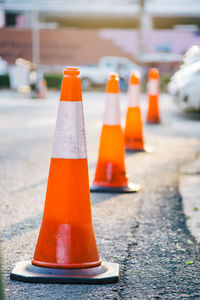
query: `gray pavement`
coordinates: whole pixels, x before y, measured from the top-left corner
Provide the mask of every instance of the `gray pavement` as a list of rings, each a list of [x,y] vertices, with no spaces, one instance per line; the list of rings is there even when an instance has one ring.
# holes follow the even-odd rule
[[[93,217],[93,222],[100,255],[103,260],[120,263],[121,278],[118,284],[98,285],[65,285],[31,284],[12,281],[9,278],[10,271],[18,261],[32,258],[36,243],[42,215],[53,138],[59,93],[50,92],[47,100],[32,100],[7,92],[1,92],[0,103],[0,112],[1,126],[0,130],[1,142],[0,156],[1,160],[0,179],[1,200],[0,223],[2,234],[3,269],[6,280],[6,291],[10,299],[143,299],[200,299],[200,276],[199,245],[187,228],[179,188],[179,171],[182,166],[193,161],[200,152],[200,125],[199,114],[182,114],[167,95],[161,95],[161,110],[162,124],[149,126],[145,125],[144,130],[147,144],[154,147],[154,152],[150,154],[144,153],[130,154],[126,155],[126,168],[131,182],[140,182],[143,186],[143,190],[136,194],[117,195],[111,194],[92,194],[91,198]],[[104,102],[104,93],[84,93],[84,105],[90,179],[92,180],[95,168]],[[121,94],[122,125],[124,121],[126,105],[126,94]],[[146,109],[146,98],[143,94],[141,103],[144,116]]]

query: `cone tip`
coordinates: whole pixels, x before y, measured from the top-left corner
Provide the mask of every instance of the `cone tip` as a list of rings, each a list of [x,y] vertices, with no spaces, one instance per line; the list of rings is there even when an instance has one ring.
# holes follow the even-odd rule
[[[64,71],[64,75],[63,77],[61,90],[60,97],[60,101],[82,101],[82,95],[81,86],[80,75],[79,77],[80,72],[78,68],[74,67],[66,67]]]
[[[134,71],[131,73],[130,80],[130,84],[137,85],[140,83],[140,75],[138,71]]]
[[[76,67],[66,67],[64,71],[64,75],[79,75],[80,73],[79,69]]]
[[[106,92],[109,93],[119,93],[119,77],[118,73],[111,73],[109,76],[109,78],[107,82],[106,88]]]
[[[157,68],[151,68],[149,72],[149,79],[158,79],[159,77],[159,72]]]

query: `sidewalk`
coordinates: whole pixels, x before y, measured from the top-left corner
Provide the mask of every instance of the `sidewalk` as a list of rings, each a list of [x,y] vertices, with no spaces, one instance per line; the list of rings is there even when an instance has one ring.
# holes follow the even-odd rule
[[[179,185],[179,190],[182,198],[183,210],[186,217],[186,223],[188,228],[197,241],[198,242],[200,242],[200,155],[198,155],[198,157],[192,162],[183,166],[180,170]]]

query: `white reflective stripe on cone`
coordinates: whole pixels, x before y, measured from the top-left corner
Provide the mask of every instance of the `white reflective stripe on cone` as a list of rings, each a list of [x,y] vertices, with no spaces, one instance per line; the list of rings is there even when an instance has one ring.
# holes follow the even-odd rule
[[[131,84],[129,85],[128,96],[128,106],[131,107],[138,107],[139,105],[140,91],[140,87],[139,85]]]
[[[119,125],[120,123],[120,117],[119,100],[119,94],[115,93],[107,93],[106,96],[106,102],[105,109],[104,113],[103,124],[108,125]]]
[[[52,154],[52,158],[78,159],[85,158],[87,157],[86,143],[85,132],[84,120],[83,111],[83,106],[82,102],[78,101],[60,101],[58,110],[57,119],[54,142]]]
[[[158,94],[159,92],[159,85],[158,80],[154,79],[150,79],[148,83],[148,93],[152,95]]]

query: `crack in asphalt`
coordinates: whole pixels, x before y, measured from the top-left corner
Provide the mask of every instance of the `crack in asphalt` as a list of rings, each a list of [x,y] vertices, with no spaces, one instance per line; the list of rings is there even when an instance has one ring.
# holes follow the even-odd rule
[[[135,238],[134,239],[135,235],[137,229],[140,225],[138,221],[136,221],[136,223],[131,225],[130,230],[131,236],[133,237],[129,237],[127,245],[127,255],[124,260],[122,265],[120,267],[120,272],[122,276],[121,275],[120,281],[118,293],[119,297],[120,297],[119,300],[124,298],[122,298],[123,293],[126,288],[126,285],[125,276],[129,261],[131,257],[131,250],[132,246],[136,246],[137,244],[137,242]]]

